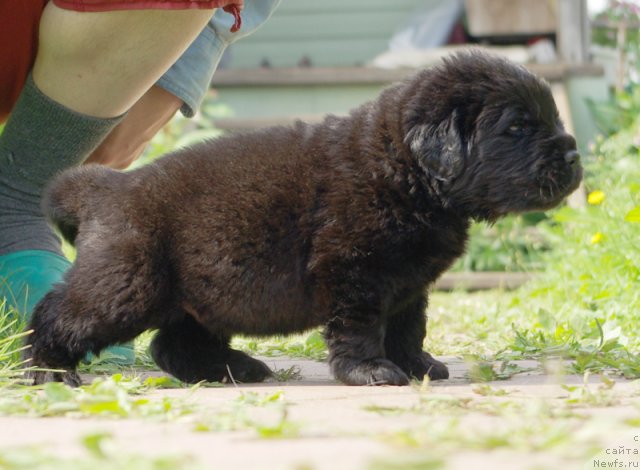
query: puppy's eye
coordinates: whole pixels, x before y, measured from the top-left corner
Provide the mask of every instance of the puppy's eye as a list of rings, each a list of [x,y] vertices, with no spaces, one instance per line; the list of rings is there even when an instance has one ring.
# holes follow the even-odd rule
[[[526,123],[523,121],[515,121],[509,126],[508,130],[510,134],[519,135],[524,133],[526,129]]]

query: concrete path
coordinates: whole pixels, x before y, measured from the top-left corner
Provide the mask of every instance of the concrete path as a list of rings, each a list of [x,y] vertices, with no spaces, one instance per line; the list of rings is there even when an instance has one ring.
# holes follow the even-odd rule
[[[115,436],[113,446],[120,452],[153,456],[184,455],[193,457],[189,468],[232,469],[316,469],[321,470],[414,468],[489,469],[595,468],[591,455],[611,459],[618,456],[605,451],[623,447],[624,459],[638,458],[633,449],[639,449],[640,422],[637,402],[638,388],[634,382],[617,379],[614,388],[600,387],[598,377],[591,377],[592,383],[585,389],[582,376],[563,376],[561,382],[575,386],[568,389],[558,384],[558,378],[538,370],[482,386],[469,384],[466,365],[460,359],[446,358],[453,378],[423,387],[346,387],[331,379],[326,364],[304,360],[263,358],[273,369],[286,369],[294,365],[300,367],[301,377],[297,380],[256,385],[228,385],[218,388],[156,390],[148,394],[150,398],[172,397],[186,400],[196,407],[196,412],[174,421],[160,422],[150,419],[0,418],[0,450],[26,445],[43,446],[57,456],[74,456],[83,452],[79,443],[82,437],[94,432],[109,432]],[[277,430],[284,437],[269,439],[260,436],[260,426]],[[522,367],[537,366],[532,362],[519,362]],[[279,396],[277,403],[260,403]],[[500,441],[505,439],[513,439],[507,447]]]

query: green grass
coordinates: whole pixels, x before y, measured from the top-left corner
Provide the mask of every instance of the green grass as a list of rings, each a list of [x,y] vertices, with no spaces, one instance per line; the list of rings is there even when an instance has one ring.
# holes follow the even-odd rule
[[[369,468],[384,469],[404,468],[397,463],[407,461],[407,468],[436,468],[447,468],[453,456],[466,455],[469,462],[474,457],[492,463],[495,451],[503,457],[511,455],[514,468],[533,468],[522,459],[546,457],[548,465],[534,468],[581,468],[595,458],[604,461],[613,461],[615,457],[605,451],[611,444],[611,436],[617,436],[616,444],[633,446],[632,437],[638,432],[638,409],[628,406],[629,400],[634,400],[628,392],[616,393],[615,382],[603,375],[600,384],[589,383],[589,374],[585,374],[583,385],[563,385],[565,393],[547,398],[531,396],[524,390],[495,388],[485,384],[473,387],[474,395],[452,395],[424,385],[419,388],[417,402],[403,406],[369,406],[364,409],[379,415],[405,419],[411,423],[403,429],[383,434],[379,439],[397,449],[393,456],[376,460]],[[602,412],[607,408],[626,402],[625,414]]]
[[[258,338],[237,337],[232,340],[232,347],[239,349],[250,354],[272,357],[277,357],[282,356],[296,358],[301,358],[317,360],[324,360],[327,356],[326,346],[320,330],[314,330],[306,334],[294,335],[286,337]]]
[[[637,434],[640,423],[637,406],[628,406],[635,401],[633,392],[615,390],[615,382],[603,375],[600,384],[589,382],[589,374],[585,373],[583,384],[563,386],[564,392],[548,398],[530,396],[526,390],[511,388],[507,390],[483,384],[473,387],[474,396],[443,393],[437,388],[422,384],[418,390],[418,400],[405,406],[367,406],[365,410],[379,415],[405,419],[410,423],[403,429],[383,434],[379,439],[397,449],[393,456],[376,460],[370,468],[404,468],[397,463],[407,461],[407,468],[422,468],[419,463],[424,462],[426,468],[447,468],[453,456],[466,455],[469,461],[481,459],[491,463],[497,450],[502,457],[512,455],[513,468],[584,468],[594,468],[593,459],[606,462],[614,462],[618,448],[627,447],[634,450],[633,436]],[[533,467],[524,460],[546,457],[546,465]],[[605,409],[624,403],[624,413],[607,413]],[[612,436],[616,445],[612,454]],[[626,460],[636,462],[637,455]]]
[[[80,456],[70,457],[61,457],[51,449],[44,446],[29,446],[0,449],[0,467],[4,470],[174,470],[203,468],[187,456],[152,456],[122,452],[112,448],[113,436],[107,433],[94,433],[83,436],[79,444],[83,452]]]
[[[152,390],[169,386],[174,387],[181,385],[174,380],[165,378],[140,380],[136,377],[124,377],[120,373],[112,376],[96,378],[91,384],[73,388],[61,383],[48,383],[38,387],[23,387],[6,391],[0,399],[0,415],[8,416],[15,415],[20,416],[43,417],[59,416],[70,417],[124,418],[149,418],[170,421],[192,413],[194,408],[188,401],[169,398],[150,398],[145,395]]]
[[[266,393],[242,392],[237,398],[221,408],[216,409],[200,406],[190,398],[192,393],[180,397],[162,396],[150,396],[150,392],[163,388],[185,387],[179,381],[166,377],[141,379],[135,376],[115,375],[95,378],[91,384],[73,388],[61,383],[50,383],[35,387],[6,388],[0,399],[0,416],[56,417],[106,419],[141,419],[164,422],[189,421],[194,432],[213,432],[247,430],[253,431],[256,437],[268,439],[281,438],[292,438],[298,435],[299,425],[289,419],[289,405],[283,392]],[[221,386],[221,384],[199,384],[188,388],[193,392],[204,386]]]
[[[13,310],[6,306],[4,299],[0,299],[0,389],[23,383],[23,378],[30,365],[21,358],[21,354],[24,349],[24,339],[28,333],[25,329],[25,324],[14,314]]]
[[[542,213],[531,213],[523,215],[509,216],[492,225],[484,223],[476,223],[472,224],[466,252],[453,266],[452,271],[501,271],[514,272],[523,271],[527,272],[540,270],[544,268],[544,254],[551,250],[551,241],[544,232],[538,229],[538,225],[548,217]]]
[[[278,392],[261,394],[254,392],[244,392],[236,399],[222,409],[217,410],[213,413],[206,413],[195,421],[194,431],[199,432],[252,430],[259,439],[288,439],[300,437],[300,424],[289,419],[289,404],[283,391]]]

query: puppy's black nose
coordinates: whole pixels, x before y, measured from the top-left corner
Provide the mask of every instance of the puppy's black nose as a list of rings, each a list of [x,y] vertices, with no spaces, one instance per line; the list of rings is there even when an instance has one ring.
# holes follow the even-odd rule
[[[577,166],[580,160],[580,156],[578,152],[576,150],[572,150],[567,152],[564,156],[565,161],[572,167],[573,167]]]

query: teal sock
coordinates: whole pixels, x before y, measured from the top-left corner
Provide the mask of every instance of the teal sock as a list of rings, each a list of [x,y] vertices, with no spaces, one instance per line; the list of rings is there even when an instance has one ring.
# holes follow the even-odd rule
[[[43,190],[47,184],[58,172],[83,162],[118,122],[121,117],[104,119],[79,114],[43,95],[30,75],[0,137],[0,255],[25,250],[42,250],[60,254],[60,242],[47,223],[40,209],[40,201]]]

